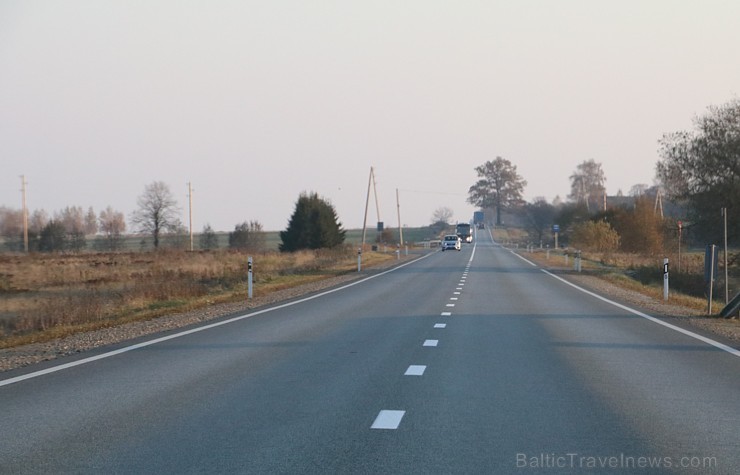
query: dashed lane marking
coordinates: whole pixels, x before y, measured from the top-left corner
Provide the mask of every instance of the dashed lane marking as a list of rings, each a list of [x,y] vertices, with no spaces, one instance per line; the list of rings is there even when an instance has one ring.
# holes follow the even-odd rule
[[[410,365],[404,374],[404,375],[411,376],[422,376],[426,370],[426,366],[424,365]]]
[[[402,410],[381,410],[371,427],[371,429],[383,429],[394,430],[398,428],[402,419],[404,416],[406,411]]]

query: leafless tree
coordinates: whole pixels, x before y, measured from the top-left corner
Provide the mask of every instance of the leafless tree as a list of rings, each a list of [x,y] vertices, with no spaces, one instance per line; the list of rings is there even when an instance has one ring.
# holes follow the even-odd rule
[[[84,221],[85,229],[85,235],[92,235],[97,234],[98,230],[98,221],[97,216],[92,207],[89,207],[86,215],[85,216],[85,223]]]
[[[599,203],[603,201],[606,190],[605,185],[606,179],[601,164],[591,159],[579,164],[575,172],[569,177],[571,182],[571,191],[569,198],[578,203],[585,203],[589,211],[599,209]]]
[[[645,195],[648,190],[650,186],[646,184],[635,184],[630,188],[629,195],[635,197],[639,197]]]
[[[126,224],[124,214],[121,212],[113,210],[111,206],[109,206],[99,214],[99,230],[104,235],[106,246],[108,250],[118,250],[122,245],[123,234],[126,229]]]
[[[432,216],[431,221],[432,219],[432,224],[436,224],[440,223],[449,224],[454,214],[450,208],[446,207],[440,207],[435,210]]]
[[[0,235],[6,238],[12,238],[14,239],[22,235],[23,229],[23,220],[22,211],[9,208],[2,206],[4,207],[0,207]]]
[[[161,181],[155,181],[145,187],[144,193],[140,195],[137,201],[138,209],[134,211],[131,217],[131,221],[138,231],[152,235],[155,249],[159,249],[160,237],[163,232],[175,231],[181,223],[178,217],[180,210],[167,184]]]
[[[75,206],[69,207],[69,206],[64,209],[55,213],[54,220],[62,223],[67,234],[85,234],[85,215],[81,206]]]
[[[40,234],[42,229],[49,223],[50,219],[46,211],[42,209],[38,209],[33,212],[29,218],[29,232],[36,235]]]

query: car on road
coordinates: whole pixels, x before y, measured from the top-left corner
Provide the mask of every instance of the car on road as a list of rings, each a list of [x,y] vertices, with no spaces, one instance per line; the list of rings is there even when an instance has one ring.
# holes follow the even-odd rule
[[[454,235],[445,235],[442,241],[442,251],[449,249],[454,249],[460,251],[461,249],[461,245],[462,241],[458,236],[453,234]]]

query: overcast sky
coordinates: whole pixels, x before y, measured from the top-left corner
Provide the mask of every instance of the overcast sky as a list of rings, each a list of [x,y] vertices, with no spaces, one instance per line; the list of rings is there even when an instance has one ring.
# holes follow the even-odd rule
[[[740,2],[736,0],[668,0],[348,1],[210,1],[0,0],[0,205],[21,208],[20,175],[27,176],[29,208],[52,212],[74,205],[99,211],[109,205],[129,216],[145,186],[154,181],[167,182],[183,209],[183,222],[187,224],[187,183],[192,181],[195,231],[210,223],[215,230],[230,231],[237,223],[256,219],[268,230],[284,230],[300,192],[313,190],[333,203],[345,228],[362,227],[370,166],[375,166],[381,220],[396,227],[396,188],[399,192],[402,223],[411,226],[428,225],[436,208],[450,207],[456,220],[469,221],[474,208],[466,203],[467,190],[477,179],[473,168],[499,156],[509,159],[528,183],[524,198],[567,196],[570,176],[580,163],[591,158],[602,164],[610,195],[653,180],[659,140],[665,132],[691,129],[693,117],[740,95]],[[372,195],[368,224],[378,220]]]

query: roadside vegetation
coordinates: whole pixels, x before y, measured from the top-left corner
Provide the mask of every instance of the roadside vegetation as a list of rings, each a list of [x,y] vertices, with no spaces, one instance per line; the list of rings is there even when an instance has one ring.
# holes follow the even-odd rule
[[[254,287],[253,294],[255,298],[274,291],[357,271],[357,254],[354,246],[343,246],[332,249],[309,250],[287,253],[272,251],[249,253],[237,250],[185,252],[174,250],[163,250],[155,252],[87,253],[68,254],[50,253],[36,253],[29,255],[0,254],[0,348],[56,338],[77,332],[102,328],[225,302],[247,300],[247,256],[253,256]],[[372,266],[395,258],[395,252],[368,252],[363,255],[363,266]]]
[[[541,265],[565,273],[577,273],[574,267],[576,252],[580,252],[582,266],[581,273],[592,275],[624,288],[635,291],[657,300],[663,300],[663,260],[666,256],[670,262],[669,285],[670,289],[669,302],[706,313],[708,307],[707,290],[704,280],[704,250],[686,249],[681,253],[680,264],[677,251],[650,253],[626,252],[615,249],[603,250],[603,247],[609,247],[598,242],[580,241],[583,246],[577,247],[564,246],[557,249],[532,242],[530,233],[524,228],[500,227],[492,231],[495,240],[507,247],[520,250],[529,258]],[[718,274],[713,295],[713,313],[718,312],[724,305],[724,268]],[[740,289],[740,262],[735,258],[728,264],[728,287],[732,296],[733,289]],[[604,238],[608,244],[613,240],[613,232],[603,236],[598,233],[590,237]]]

